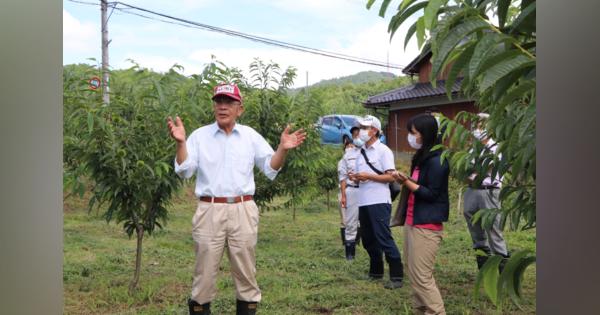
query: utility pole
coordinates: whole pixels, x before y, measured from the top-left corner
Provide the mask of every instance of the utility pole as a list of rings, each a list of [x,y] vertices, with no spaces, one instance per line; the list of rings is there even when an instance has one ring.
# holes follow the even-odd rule
[[[108,32],[107,25],[108,21],[107,14],[107,0],[100,0],[101,4],[101,27],[102,39],[101,43],[102,55],[102,95],[103,101],[105,105],[109,105],[110,101],[109,94],[109,74],[108,70],[109,66],[108,47],[109,42],[108,37]]]
[[[308,88],[308,81],[309,83],[308,78],[308,74],[309,76],[308,71],[306,71],[306,91]]]

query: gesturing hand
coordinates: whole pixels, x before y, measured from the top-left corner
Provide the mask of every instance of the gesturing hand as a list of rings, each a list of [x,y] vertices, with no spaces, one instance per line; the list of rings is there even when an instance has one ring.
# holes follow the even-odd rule
[[[171,116],[167,117],[167,122],[170,133],[170,136],[178,142],[185,142],[186,138],[186,134],[183,123],[179,116],[176,116],[176,118],[174,122]]]
[[[306,134],[302,128],[290,134],[290,125],[288,125],[282,133],[280,140],[280,145],[282,148],[287,150],[295,148],[302,144],[306,137]]]

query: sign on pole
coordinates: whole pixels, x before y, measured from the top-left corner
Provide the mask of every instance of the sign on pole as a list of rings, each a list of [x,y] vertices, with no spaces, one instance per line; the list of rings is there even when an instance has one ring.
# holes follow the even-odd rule
[[[89,87],[91,90],[95,90],[99,88],[101,84],[101,81],[99,77],[93,76],[89,81]]]

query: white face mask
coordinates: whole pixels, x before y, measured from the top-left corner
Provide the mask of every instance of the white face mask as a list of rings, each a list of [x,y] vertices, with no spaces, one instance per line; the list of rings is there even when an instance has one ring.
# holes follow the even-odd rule
[[[409,133],[407,138],[410,146],[413,148],[418,150],[419,149],[422,147],[422,144],[417,143],[416,138],[416,136],[410,133]]]
[[[353,142],[356,147],[361,147],[363,146],[365,142],[359,138],[355,138],[354,140],[353,138]]]
[[[370,130],[361,129],[359,133],[359,139],[366,143],[367,142],[371,139],[371,135],[370,137],[368,133],[369,131]]]
[[[478,139],[479,140],[483,140],[485,135],[484,136],[484,132],[480,129],[477,129],[473,131],[473,133],[474,137]]]

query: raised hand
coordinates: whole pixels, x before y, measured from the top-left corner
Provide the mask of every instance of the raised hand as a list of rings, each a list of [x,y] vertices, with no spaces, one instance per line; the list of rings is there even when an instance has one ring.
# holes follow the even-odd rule
[[[290,125],[288,125],[282,133],[280,141],[280,145],[282,148],[287,150],[295,148],[302,144],[306,137],[306,134],[302,128],[290,134]]]
[[[170,132],[170,136],[178,142],[185,142],[186,138],[186,134],[184,126],[182,121],[179,116],[176,116],[175,122],[170,115],[167,119],[167,124]]]

